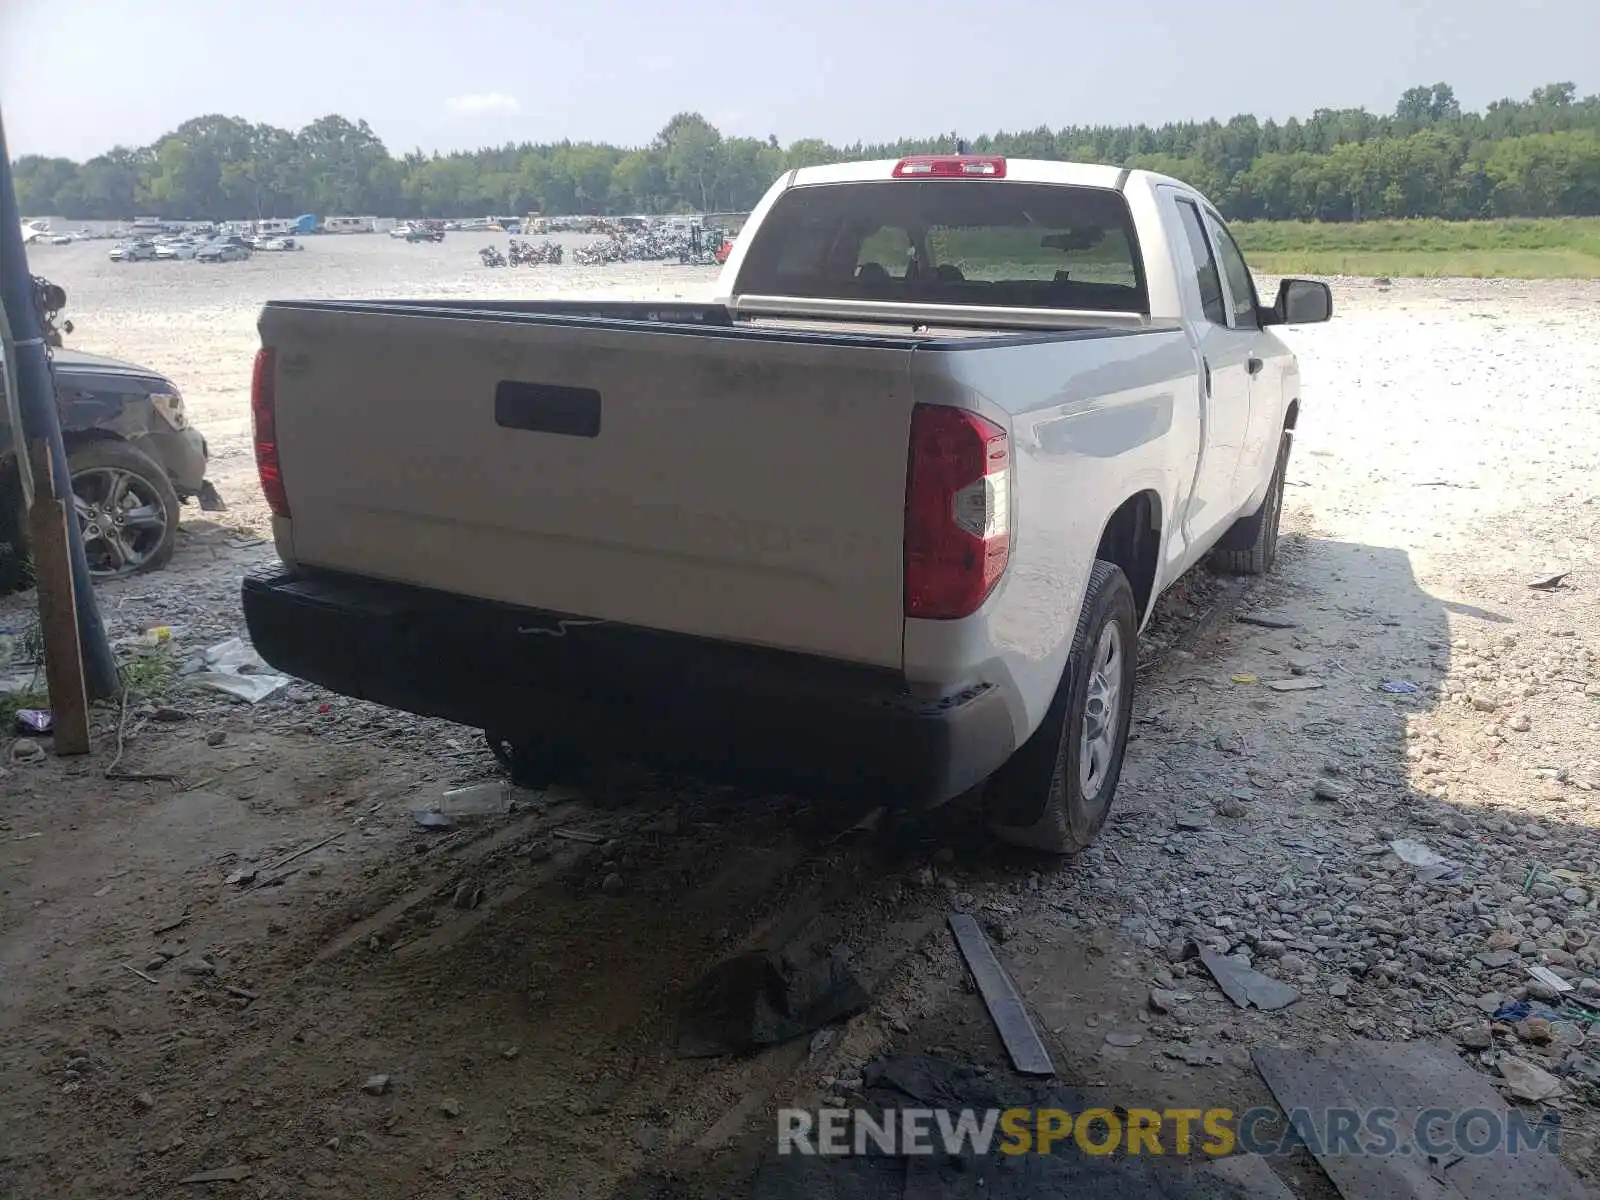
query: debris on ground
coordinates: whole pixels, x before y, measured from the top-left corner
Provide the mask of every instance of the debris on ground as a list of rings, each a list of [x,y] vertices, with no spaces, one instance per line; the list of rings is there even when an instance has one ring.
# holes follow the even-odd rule
[[[179,673],[189,684],[224,693],[254,705],[291,684],[290,678],[274,672],[243,638],[234,637],[210,647],[184,664]]]
[[[386,1074],[375,1074],[368,1077],[362,1084],[360,1090],[368,1095],[382,1095],[390,1091],[391,1077]]]
[[[959,949],[977,985],[979,992],[1017,1071],[1023,1075],[1050,1076],[1055,1074],[1054,1066],[1016,985],[1000,962],[978,922],[969,914],[955,913],[947,919]]]
[[[15,711],[14,720],[16,731],[22,734],[34,734],[46,736],[52,733],[53,725],[53,717],[50,710],[26,708]]]
[[[1292,987],[1267,976],[1236,959],[1211,950],[1202,950],[1199,957],[1202,963],[1228,997],[1240,1008],[1254,1007],[1266,1011],[1273,1011],[1287,1007],[1300,999],[1300,993]]]
[[[1416,874],[1419,879],[1430,882],[1457,882],[1463,877],[1463,867],[1439,854],[1424,843],[1413,839],[1395,839],[1388,843],[1389,847],[1402,861],[1416,869]]]
[[[871,998],[851,969],[842,949],[823,955],[780,952],[762,949],[749,951],[718,963],[688,990],[680,1012],[678,1050],[680,1057],[705,1057],[744,1054],[762,1046],[782,1043],[865,1011]]]
[[[1370,1154],[1352,1140],[1329,1136],[1329,1128],[1319,1128],[1312,1115],[1359,1111],[1481,1113],[1497,1133],[1510,1129],[1511,1114],[1496,1095],[1487,1077],[1468,1068],[1451,1045],[1431,1038],[1406,1042],[1353,1040],[1305,1049],[1261,1045],[1252,1054],[1255,1063],[1297,1132],[1347,1200],[1384,1196],[1436,1194],[1440,1185],[1462,1200],[1579,1200],[1589,1191],[1545,1148],[1505,1136],[1481,1154],[1474,1154],[1469,1168],[1450,1169],[1461,1161],[1440,1164],[1409,1138],[1391,1155]],[[1544,1072],[1523,1063],[1506,1076],[1525,1080],[1525,1090],[1537,1090]],[[1469,1137],[1458,1128],[1451,1130],[1457,1140]],[[1449,1173],[1443,1181],[1435,1173],[1440,1167]],[[1518,1059],[1502,1059],[1502,1071]],[[1416,1181],[1402,1188],[1400,1180]]]
[[[192,1184],[222,1182],[238,1182],[251,1178],[254,1172],[250,1167],[242,1165],[233,1165],[187,1175],[179,1180],[179,1184]]]

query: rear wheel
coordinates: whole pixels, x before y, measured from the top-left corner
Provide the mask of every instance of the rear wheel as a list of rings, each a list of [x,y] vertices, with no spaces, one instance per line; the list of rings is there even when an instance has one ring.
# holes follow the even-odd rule
[[[994,836],[1007,843],[1057,854],[1077,853],[1092,842],[1107,818],[1125,755],[1135,678],[1136,604],[1127,578],[1115,563],[1095,562],[1063,680],[1041,726],[991,780],[985,790],[986,819]]]
[[[1238,520],[1225,534],[1211,554],[1211,565],[1219,572],[1241,575],[1267,574],[1275,564],[1283,504],[1286,470],[1292,444],[1292,434],[1286,429],[1282,435],[1274,470],[1266,495],[1256,511]]]

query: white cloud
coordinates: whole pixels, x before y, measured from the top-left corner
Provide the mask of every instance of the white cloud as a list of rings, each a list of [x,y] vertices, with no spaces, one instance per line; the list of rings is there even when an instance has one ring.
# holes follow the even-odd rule
[[[520,110],[520,104],[516,98],[508,94],[498,92],[469,94],[452,97],[446,100],[446,107],[452,114],[466,116],[497,115],[517,114]]]

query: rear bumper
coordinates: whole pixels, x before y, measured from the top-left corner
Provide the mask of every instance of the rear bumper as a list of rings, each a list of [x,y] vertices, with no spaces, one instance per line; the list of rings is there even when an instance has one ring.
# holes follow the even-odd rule
[[[278,669],[346,695],[515,737],[525,734],[588,750],[724,778],[786,787],[865,792],[889,804],[940,804],[979,783],[1008,759],[1014,747],[1012,724],[1000,689],[985,685],[936,702],[913,698],[895,672],[579,619],[361,579],[276,573],[246,577],[241,596],[251,639],[263,658]]]

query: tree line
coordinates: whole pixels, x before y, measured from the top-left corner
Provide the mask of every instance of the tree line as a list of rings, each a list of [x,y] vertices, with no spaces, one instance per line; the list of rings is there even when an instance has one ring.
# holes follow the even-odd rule
[[[957,135],[838,147],[810,138],[783,147],[776,138],[727,137],[696,112],[674,116],[647,146],[628,148],[590,142],[521,143],[469,152],[392,155],[366,122],[330,114],[296,132],[216,114],[194,118],[148,147],[115,149],[84,163],[29,154],[14,164],[21,211],[83,219],[126,219],[136,214],[169,218],[246,219],[304,213],[451,217],[542,212],[549,215],[746,211],[785,169],[813,164],[950,150]],[[1253,116],[1160,125],[1041,128],[970,138],[972,152],[1106,163],[1163,171],[1201,188],[1229,218],[1340,221],[1419,217],[1465,218],[1600,215],[1600,94],[1579,98],[1574,83],[1549,83],[1523,100],[1497,100],[1481,112],[1463,112],[1448,83],[1410,88],[1386,116],[1360,109],[1318,110],[1309,119],[1259,120]]]

